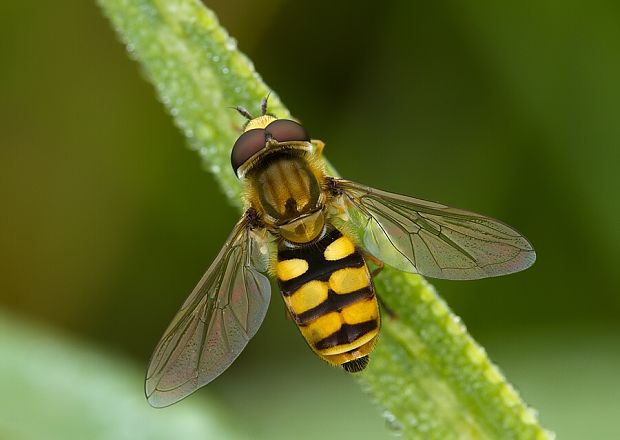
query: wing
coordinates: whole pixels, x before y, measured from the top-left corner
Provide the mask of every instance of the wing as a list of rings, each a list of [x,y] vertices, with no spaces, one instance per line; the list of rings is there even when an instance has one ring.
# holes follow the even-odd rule
[[[239,221],[219,254],[174,318],[156,347],[149,364],[145,385],[146,396],[150,404],[155,407],[167,406],[185,397],[216,378],[234,361],[257,331],[265,316],[270,298],[270,284],[268,278],[257,271],[256,267],[264,268],[267,252],[260,253],[259,247],[247,225],[244,217]]]
[[[400,270],[442,279],[476,279],[502,275],[524,270],[534,263],[536,256],[533,248],[526,238],[512,228],[494,219],[478,214],[427,201],[386,192],[344,180],[334,179],[335,191],[346,209],[349,219],[358,230],[362,231],[359,241],[371,255]]]

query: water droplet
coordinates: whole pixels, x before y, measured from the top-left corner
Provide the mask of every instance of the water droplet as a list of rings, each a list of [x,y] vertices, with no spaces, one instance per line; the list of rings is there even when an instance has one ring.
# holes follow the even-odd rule
[[[385,420],[387,428],[392,431],[396,433],[399,433],[403,431],[403,427],[394,414],[387,410],[384,410],[383,414],[382,414]]]
[[[221,70],[223,74],[228,74],[230,71],[231,70],[227,67],[223,67]]]
[[[522,410],[520,416],[523,423],[531,425],[536,423],[537,421],[537,412],[531,408],[527,408],[527,409]]]
[[[472,363],[476,365],[482,365],[486,358],[486,354],[483,348],[474,343],[471,343],[466,347],[465,352],[468,357]]]
[[[226,48],[229,50],[233,50],[235,49],[237,45],[237,41],[233,38],[231,37],[230,36],[226,42]]]
[[[213,55],[212,60],[215,64],[216,63],[220,61],[220,57],[217,55]]]
[[[452,315],[448,319],[446,325],[448,332],[456,336],[463,334],[465,331],[464,327],[459,317]]]
[[[209,127],[205,125],[202,125],[197,128],[196,136],[200,138],[202,140],[208,140],[213,137],[213,130],[209,128]],[[204,116],[207,120],[211,118],[207,115]],[[207,147],[210,148],[214,148],[212,147]]]
[[[425,432],[429,431],[430,427],[430,425],[426,423],[422,423],[417,426],[419,427],[417,427],[420,432]]]
[[[438,301],[433,303],[432,302],[431,309],[432,313],[437,317],[441,317],[447,314],[447,308],[444,306],[443,302]]]
[[[501,382],[503,379],[503,377],[496,366],[492,365],[484,371],[484,374],[488,381],[493,384],[497,384]]]
[[[500,394],[505,404],[511,407],[518,405],[520,400],[519,397],[512,386],[508,385],[509,384],[504,384],[500,390]]]

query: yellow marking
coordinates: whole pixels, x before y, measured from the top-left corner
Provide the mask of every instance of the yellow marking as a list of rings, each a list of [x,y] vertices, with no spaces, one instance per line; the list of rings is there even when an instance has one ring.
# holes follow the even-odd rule
[[[311,347],[314,347],[314,343],[319,341],[338,331],[341,327],[342,322],[339,313],[335,312],[331,312],[318,318],[307,325],[299,327],[302,334],[308,342]]]
[[[337,294],[346,294],[363,288],[368,286],[370,282],[369,274],[366,267],[365,266],[358,268],[347,268],[341,269],[335,272],[330,276],[329,283],[330,288]]]
[[[281,192],[280,196],[284,196],[280,203],[282,210],[282,215],[286,214],[286,202],[291,198],[295,199],[297,211],[301,213],[307,201],[306,197],[308,185],[299,172],[299,167],[293,161],[280,161],[275,163],[275,168],[277,168],[279,178],[282,183]]]
[[[338,354],[322,356],[325,360],[331,364],[336,365],[341,365],[346,362],[362,357],[369,354],[372,350],[376,341],[376,338],[374,338],[367,342],[356,349],[346,352]]]
[[[288,178],[288,173],[284,172],[283,167],[282,161],[274,163],[273,167],[277,180],[279,183],[278,187],[277,202],[276,208],[279,210],[281,215],[285,215],[285,207],[286,201],[290,198],[294,199],[293,194],[294,189],[292,188],[291,183]]]
[[[248,122],[244,130],[244,132],[246,132],[252,129],[257,128],[264,128],[272,122],[278,118],[275,118],[275,117],[267,115],[264,115],[257,117]]]
[[[305,273],[308,269],[308,264],[306,260],[300,259],[291,259],[278,262],[276,266],[276,274],[279,279],[283,281],[287,281],[297,277]]]
[[[342,317],[345,323],[350,324],[356,324],[378,318],[378,313],[377,302],[374,297],[369,299],[352,304],[344,308],[341,312]]]
[[[277,179],[274,183],[274,176],[269,172],[265,172],[262,177],[264,178],[264,184],[262,187],[262,191],[265,198],[269,205],[272,207],[274,206],[274,193],[277,186]]]
[[[329,261],[333,261],[342,259],[354,253],[355,252],[355,248],[352,242],[351,242],[347,237],[343,236],[328,245],[324,252],[324,258]]]
[[[378,333],[379,329],[377,328],[363,335],[351,343],[339,345],[325,349],[316,351],[323,356],[340,354],[357,348],[363,345],[374,338]]]
[[[323,211],[319,210],[311,214],[304,216],[279,227],[279,232],[282,237],[296,243],[306,243],[317,237],[322,230],[325,222]]]
[[[334,365],[338,366],[355,359],[363,356],[359,356],[359,350],[355,350],[353,351],[347,352],[335,355],[321,356],[328,362]]]
[[[307,196],[308,194],[308,189],[310,186],[309,176],[306,173],[302,174],[301,169],[297,166],[292,168],[291,173],[295,174],[295,178],[294,181],[296,181],[298,185],[301,185],[298,191],[302,194],[302,197],[299,197],[297,201],[298,205],[299,212],[304,212],[309,201]],[[303,206],[300,206],[300,201],[303,201]]]
[[[281,217],[296,214],[287,212],[286,208],[287,202],[291,199],[296,202],[297,213],[306,212],[310,202],[310,196],[311,188],[318,183],[311,180],[312,176],[307,168],[307,164],[298,159],[291,159],[289,160],[280,160],[266,168],[257,178],[257,183],[259,195],[261,203],[269,212],[272,216]]]
[[[290,310],[296,314],[300,314],[317,306],[323,302],[328,298],[328,286],[327,282],[314,280],[307,283],[301,287],[292,295],[284,298]]]

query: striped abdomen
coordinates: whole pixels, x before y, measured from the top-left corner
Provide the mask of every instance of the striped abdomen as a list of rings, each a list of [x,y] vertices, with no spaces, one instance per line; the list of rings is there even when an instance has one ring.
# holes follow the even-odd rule
[[[374,292],[374,286],[364,258],[348,237],[342,235],[338,230],[328,227],[317,240],[308,244],[300,245],[284,241],[279,246],[276,270],[279,286],[289,312],[309,345],[319,356],[331,364],[342,365],[348,371],[359,371],[365,367],[379,330],[380,322],[378,304]]]

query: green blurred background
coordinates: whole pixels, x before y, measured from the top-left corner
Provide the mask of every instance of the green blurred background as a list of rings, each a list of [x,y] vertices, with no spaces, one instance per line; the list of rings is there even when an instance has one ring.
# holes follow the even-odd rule
[[[618,166],[620,155],[620,7],[613,1],[481,2],[358,2],[356,7],[331,1],[296,2],[292,0],[207,2],[262,75],[314,136],[327,142],[326,154],[344,176],[373,186],[473,210],[499,218],[523,232],[537,248],[538,262],[528,271],[507,277],[469,282],[433,282],[528,403],[539,409],[541,422],[563,439],[618,438],[620,406],[620,278],[620,215]],[[185,438],[216,438],[212,424],[221,423],[250,438],[316,438],[319,419],[323,438],[390,439],[379,412],[349,376],[324,365],[308,350],[275,293],[265,325],[237,362],[209,387],[169,410],[151,410],[142,398],[142,375],[151,350],[177,309],[212,260],[238,216],[184,140],[95,5],[88,1],[35,2],[31,0],[0,5],[0,203],[0,438],[102,438],[171,438],[160,425]]]

